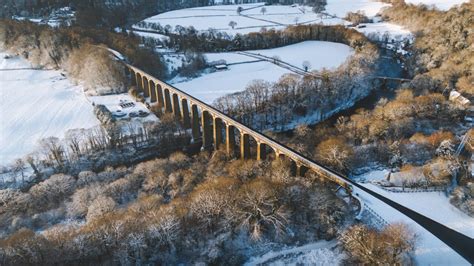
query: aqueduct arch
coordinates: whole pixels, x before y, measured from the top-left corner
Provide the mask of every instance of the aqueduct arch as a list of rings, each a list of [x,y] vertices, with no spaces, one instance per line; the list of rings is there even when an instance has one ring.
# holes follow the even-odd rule
[[[152,80],[150,80],[149,83],[149,90],[150,98],[150,102],[153,103],[157,102],[157,96],[156,85],[154,81]]]
[[[140,73],[136,72],[136,79],[137,89],[140,93],[141,91],[142,93],[143,89],[142,77]]]
[[[142,79],[143,85],[142,90],[144,93],[145,97],[149,97],[149,89],[150,85],[148,81],[148,78],[145,76],[143,76],[143,81]]]

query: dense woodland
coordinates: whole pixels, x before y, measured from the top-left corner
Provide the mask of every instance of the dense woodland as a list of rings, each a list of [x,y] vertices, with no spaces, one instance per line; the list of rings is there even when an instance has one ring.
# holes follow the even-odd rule
[[[129,62],[158,77],[163,77],[166,72],[160,56],[150,49],[141,47],[139,39],[124,34],[120,34],[98,29],[86,29],[79,27],[61,27],[56,29],[32,23],[9,20],[0,20],[0,46],[12,53],[20,55],[29,60],[34,66],[59,69],[65,69],[72,78],[82,82],[90,89],[90,94],[104,94],[128,91],[124,67],[107,51],[107,47],[118,51],[124,55]],[[87,68],[82,67],[87,64]]]
[[[128,167],[110,167],[98,172],[84,170],[74,175],[58,173],[43,179],[26,190],[10,189],[0,190],[0,221],[1,225],[0,258],[1,265],[50,264],[143,264],[218,263],[242,264],[252,255],[270,244],[276,246],[341,237],[340,247],[355,255],[347,257],[349,261],[362,263],[391,261],[397,263],[410,261],[409,253],[414,248],[414,235],[402,225],[395,225],[381,232],[361,226],[348,229],[347,224],[353,217],[353,207],[335,194],[334,185],[313,174],[308,174],[304,177],[292,177],[289,166],[282,161],[264,162],[233,160],[227,157],[224,152],[218,151],[210,155],[206,152],[191,157],[181,153],[176,153],[165,159],[156,159]],[[359,241],[367,241],[382,236],[386,241],[371,241],[370,246],[362,246]],[[360,230],[365,230],[367,234],[360,234]]]
[[[430,81],[422,83],[412,89],[419,91],[443,92],[444,89],[448,91],[455,89],[461,92],[474,101],[474,63],[472,53],[472,47],[474,43],[474,2],[470,1],[446,12],[430,9],[425,6],[406,5],[402,3],[395,4],[393,7],[387,9],[383,12],[384,17],[405,26],[416,33],[416,40],[413,49],[414,55],[409,64],[410,70],[415,79],[427,79]]]

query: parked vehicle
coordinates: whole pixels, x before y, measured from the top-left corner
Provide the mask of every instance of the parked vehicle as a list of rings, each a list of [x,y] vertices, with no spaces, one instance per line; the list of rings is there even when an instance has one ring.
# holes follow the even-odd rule
[[[117,111],[113,113],[113,116],[117,118],[118,118],[124,117],[128,114],[126,113],[121,110],[117,110]]]
[[[141,109],[138,113],[138,116],[143,117],[145,117],[149,115],[149,113],[142,110]]]

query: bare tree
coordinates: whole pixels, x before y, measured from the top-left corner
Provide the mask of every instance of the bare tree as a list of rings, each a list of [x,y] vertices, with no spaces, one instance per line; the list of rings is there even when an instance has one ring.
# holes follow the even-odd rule
[[[30,166],[33,170],[36,177],[39,177],[41,173],[40,172],[37,165],[38,159],[36,153],[33,153],[26,156],[26,161]]]
[[[260,10],[260,12],[262,15],[266,15],[265,14],[267,11],[266,7],[262,7]]]
[[[233,29],[236,27],[237,23],[238,22],[232,21],[230,21],[228,25]]]
[[[325,10],[325,6],[327,5],[327,1],[325,0],[315,0],[313,4],[313,8],[312,9],[314,13],[320,13]]]
[[[358,25],[361,23],[365,23],[369,22],[369,18],[365,15],[363,11],[359,11],[355,12],[349,12],[347,13],[345,18],[346,20],[351,22],[354,25]]]
[[[58,166],[62,167],[64,163],[66,158],[65,157],[65,151],[61,143],[59,138],[55,137],[51,137],[40,140],[40,145],[47,158],[50,162],[51,163],[55,162]]]
[[[393,224],[388,226],[379,232],[373,229],[370,229],[363,225],[356,225],[352,227],[347,231],[341,235],[340,240],[345,248],[350,254],[350,262],[358,264],[362,264],[379,265],[383,264],[392,265],[400,265],[409,264],[410,260],[409,253],[413,251],[416,243],[416,236],[405,224]]]
[[[242,227],[247,229],[253,239],[258,240],[262,237],[263,231],[266,229],[273,229],[278,234],[285,231],[287,221],[289,216],[280,198],[277,184],[269,184],[268,182],[261,180],[255,180],[243,186],[240,190],[238,195],[237,204],[238,221]]]
[[[347,170],[349,166],[349,160],[353,152],[352,147],[347,144],[343,139],[334,137],[326,140],[320,143],[317,147],[315,152],[318,159],[327,164],[333,166],[336,170],[343,171]]]
[[[115,201],[110,197],[100,195],[91,204],[88,209],[87,214],[87,221],[91,221],[98,218],[104,214],[106,213],[114,210],[116,205]]]
[[[150,221],[147,226],[150,237],[157,240],[159,244],[164,245],[173,245],[173,243],[178,237],[181,231],[181,225],[179,219],[176,214],[176,210],[171,207],[164,207],[157,211],[148,212],[146,215],[147,219]]]
[[[211,228],[217,224],[215,223],[220,222],[228,227],[232,221],[232,212],[230,212],[232,195],[231,190],[235,188],[235,180],[222,178],[220,179],[205,183],[196,188],[191,196],[191,200],[189,208],[193,216],[206,228]]]
[[[302,64],[302,65],[306,72],[311,68],[311,63],[308,61],[304,61]]]
[[[244,9],[240,6],[239,6],[236,11],[238,12],[236,13],[240,15],[243,10]]]
[[[71,154],[76,158],[77,158],[82,154],[82,150],[84,147],[86,134],[85,129],[71,129],[73,130],[68,130],[65,134],[65,141],[67,146],[68,146],[70,153]]]
[[[18,159],[16,160],[15,161],[12,170],[12,171],[15,176],[15,177],[20,176],[21,178],[22,184],[24,181],[24,177],[25,179],[24,172],[25,168],[26,170],[25,163],[22,159]]]
[[[295,17],[294,19],[295,25],[298,25],[299,19],[299,17]]]
[[[32,187],[29,191],[37,208],[42,209],[46,209],[62,201],[66,197],[73,192],[75,185],[75,179],[70,176],[62,174],[57,174],[52,176],[44,181]]]

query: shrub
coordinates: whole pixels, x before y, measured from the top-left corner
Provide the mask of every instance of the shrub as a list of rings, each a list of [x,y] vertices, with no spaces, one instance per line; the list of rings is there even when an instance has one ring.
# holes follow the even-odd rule
[[[87,221],[91,221],[100,217],[106,213],[110,212],[114,210],[116,205],[115,201],[112,198],[104,196],[101,195],[94,200],[88,208],[87,215]]]
[[[70,176],[62,174],[58,174],[52,176],[44,181],[32,187],[29,191],[33,199],[33,204],[40,210],[48,209],[49,207],[54,206],[62,201],[67,197],[74,191],[75,185],[75,179]]]
[[[474,217],[474,183],[470,182],[463,186],[456,187],[452,194],[453,196],[450,200],[451,203],[469,215],[473,217]]]
[[[343,234],[339,238],[345,248],[349,253],[349,263],[373,265],[380,265],[384,264],[391,265],[401,265],[410,264],[410,254],[414,249],[416,240],[416,236],[405,224],[390,224],[381,231],[370,229],[363,225],[357,225],[353,226]]]
[[[370,22],[369,18],[361,11],[358,11],[354,12],[348,12],[345,17],[345,20],[350,21],[353,25],[357,25],[361,23],[366,23]]]
[[[65,63],[66,69],[71,76],[76,79],[81,81],[85,86],[85,92],[90,95],[98,95],[115,94],[125,92],[126,90],[125,66],[116,60],[113,59],[106,47],[99,47],[91,45],[85,45],[77,49],[73,50]]]

